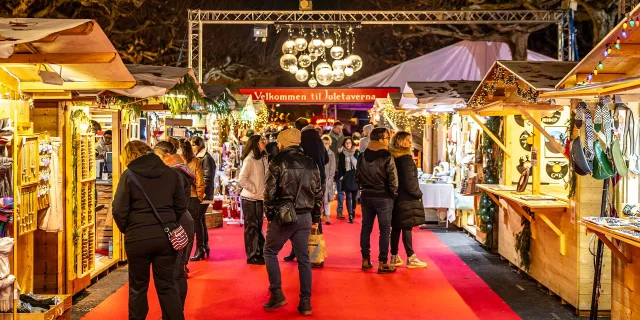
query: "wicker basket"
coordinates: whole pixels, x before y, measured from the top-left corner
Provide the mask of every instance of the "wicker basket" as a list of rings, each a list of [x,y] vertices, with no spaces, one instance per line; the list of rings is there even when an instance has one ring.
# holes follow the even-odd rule
[[[223,225],[222,211],[220,210],[214,210],[211,212],[207,212],[205,216],[205,221],[207,229],[218,228],[222,227]]]

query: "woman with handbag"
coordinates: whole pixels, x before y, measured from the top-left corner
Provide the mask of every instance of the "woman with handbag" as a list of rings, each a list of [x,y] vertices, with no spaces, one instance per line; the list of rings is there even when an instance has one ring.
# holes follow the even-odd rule
[[[417,172],[417,168],[412,155],[411,148],[412,144],[411,133],[404,131],[399,131],[392,137],[391,142],[390,152],[395,159],[398,177],[398,197],[394,200],[394,204],[392,216],[391,245],[391,256],[390,265],[396,266],[400,266],[404,263],[398,255],[400,237],[401,233],[405,250],[408,258],[407,263],[407,268],[425,268],[428,264],[421,261],[416,257],[412,247],[412,231],[413,227],[421,225],[425,223],[425,218],[424,207],[422,201],[423,194],[419,187]]]
[[[243,150],[242,159],[243,162],[239,177],[238,183],[243,189],[241,193],[241,199],[244,221],[244,242],[247,259],[247,264],[261,265],[265,264],[263,253],[263,249],[265,240],[262,230],[264,215],[264,201],[265,178],[268,167],[267,158],[265,154],[266,146],[265,140],[259,135],[253,135],[248,140]]]
[[[341,190],[345,193],[347,201],[347,209],[349,216],[349,223],[353,223],[355,216],[355,211],[357,204],[357,200],[358,186],[355,177],[357,163],[357,159],[360,153],[353,141],[351,137],[346,137],[343,142],[340,154],[338,160],[338,175],[342,188]]]
[[[198,221],[199,217],[195,216],[199,213],[200,204],[204,198],[205,192],[204,177],[203,168],[200,160],[195,156],[191,144],[188,140],[180,141],[180,152],[186,164],[195,176],[195,183],[191,188],[191,195],[189,199],[189,212],[193,213],[195,217],[193,221]],[[189,260],[194,261],[204,260],[209,255],[209,249],[204,244],[204,235],[196,229],[195,243],[196,249],[194,256]]]
[[[160,158],[154,154],[149,146],[139,140],[127,143],[122,151],[121,161],[128,168],[123,173],[118,184],[112,205],[114,220],[120,231],[124,233],[125,247],[129,265],[129,320],[145,320],[148,312],[147,292],[150,278],[150,268],[153,272],[154,281],[164,320],[184,320],[183,310],[175,281],[174,272],[178,251],[186,246],[187,238],[182,228],[177,223],[187,208],[187,201],[183,192],[181,179],[176,172],[164,164]],[[184,240],[184,245],[180,246],[176,245],[175,240]]]

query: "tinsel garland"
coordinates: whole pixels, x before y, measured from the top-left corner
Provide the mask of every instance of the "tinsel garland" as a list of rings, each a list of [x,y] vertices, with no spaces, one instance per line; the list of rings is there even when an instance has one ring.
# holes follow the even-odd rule
[[[483,169],[484,173],[484,184],[495,184],[499,183],[499,177],[502,172],[503,152],[486,133],[484,133],[482,143],[482,152],[486,157],[486,162]],[[481,222],[478,227],[487,235],[485,242],[485,246],[490,249],[494,248],[493,241],[493,228],[496,221],[496,214],[498,211],[498,206],[487,194],[483,192],[481,198],[478,213]],[[487,121],[486,126],[499,140],[503,141],[502,121],[503,117],[489,117]]]
[[[522,222],[523,228],[516,236],[516,243],[515,248],[517,253],[518,251],[520,258],[520,265],[526,272],[530,272],[531,256],[531,251],[530,253],[532,236],[531,225],[528,219],[522,218]],[[526,210],[533,218],[534,214],[528,208],[524,208],[525,212]]]
[[[73,230],[74,266],[73,270],[77,273],[77,264],[78,240],[80,236],[77,221],[78,210],[77,205],[78,198],[77,191],[78,179],[77,175],[78,161],[78,150],[80,150],[80,143],[78,139],[78,122],[90,122],[90,119],[82,109],[78,109],[71,112],[70,116],[71,126],[72,163],[73,170],[72,187],[72,208]]]

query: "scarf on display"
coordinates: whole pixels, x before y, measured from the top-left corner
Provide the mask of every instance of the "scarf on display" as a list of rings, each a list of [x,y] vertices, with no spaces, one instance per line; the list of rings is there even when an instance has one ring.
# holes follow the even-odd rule
[[[5,312],[13,308],[13,282],[15,281],[15,277],[10,274],[9,253],[13,250],[14,238],[5,237],[0,239],[0,312]]]
[[[355,153],[355,147],[350,150],[344,150],[343,153],[345,157],[345,161],[346,169],[347,172],[353,170],[357,169],[357,160],[354,155]]]

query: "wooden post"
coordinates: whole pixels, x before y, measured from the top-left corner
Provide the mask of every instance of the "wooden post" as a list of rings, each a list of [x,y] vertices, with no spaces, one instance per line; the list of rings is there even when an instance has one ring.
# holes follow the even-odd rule
[[[540,148],[542,147],[541,142],[541,133],[535,125],[533,128],[533,145],[537,150],[537,165],[532,168],[532,194],[540,194],[541,164],[541,152],[544,151]],[[539,113],[535,111],[534,116],[536,119],[539,118]]]

